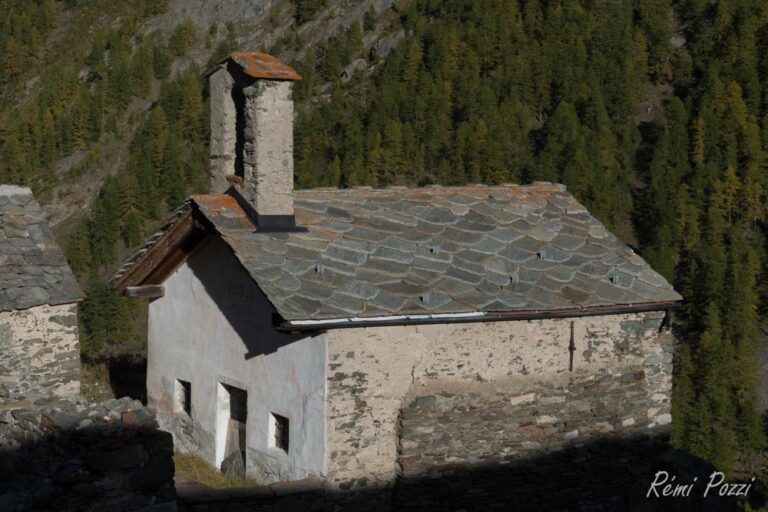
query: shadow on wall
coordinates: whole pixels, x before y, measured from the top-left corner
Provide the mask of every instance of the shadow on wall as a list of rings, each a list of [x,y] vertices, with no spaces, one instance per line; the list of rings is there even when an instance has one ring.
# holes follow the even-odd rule
[[[286,511],[290,510],[409,511],[435,510],[466,511],[504,510],[527,511],[699,511],[724,512],[740,510],[735,498],[718,497],[719,487],[702,497],[714,468],[707,462],[684,452],[673,450],[664,442],[645,438],[599,441],[553,453],[500,465],[444,468],[437,474],[399,480],[393,489],[350,492],[329,492],[318,489],[302,490],[302,486],[258,490],[248,497],[243,490],[234,491],[227,497],[206,499],[200,496],[188,496],[179,488],[179,511]],[[697,480],[686,496],[671,497],[645,497],[658,471],[667,471],[670,479],[675,476],[675,483],[690,484],[695,476]],[[748,497],[755,503],[765,500],[765,490],[753,486]],[[662,485],[656,488],[662,496]]]
[[[303,336],[293,336],[279,332],[272,326],[272,316],[276,311],[243,268],[228,246],[218,239],[213,239],[198,254],[188,262],[189,267],[205,288],[206,292],[245,344],[247,351],[245,358],[249,359],[265,354],[276,352],[279,348],[299,340]]]
[[[246,345],[247,352],[245,358],[250,359],[260,355],[276,352],[279,348],[302,339],[302,336],[294,336],[278,332],[272,325],[272,314],[276,312],[274,308],[255,284],[228,247],[218,240],[212,240],[197,256],[189,261],[189,268],[203,285],[208,295]],[[147,359],[126,357],[109,360],[108,367],[110,386],[115,397],[129,397],[147,404]]]

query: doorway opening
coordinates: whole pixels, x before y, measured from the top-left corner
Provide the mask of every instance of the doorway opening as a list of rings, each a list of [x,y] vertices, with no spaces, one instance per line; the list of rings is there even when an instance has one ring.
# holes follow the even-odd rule
[[[247,412],[247,391],[236,387],[220,383],[218,391],[217,408],[216,464],[224,474],[231,475],[244,475],[246,466]]]

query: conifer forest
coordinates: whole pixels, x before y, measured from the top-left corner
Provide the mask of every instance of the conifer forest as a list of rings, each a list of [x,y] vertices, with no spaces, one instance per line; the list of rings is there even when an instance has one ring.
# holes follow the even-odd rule
[[[763,0],[641,0],[608,2],[589,0],[414,0],[394,3],[384,33],[401,33],[386,56],[376,55],[364,42],[384,23],[372,9],[361,19],[330,32],[322,44],[308,48],[299,31],[328,3],[322,0],[292,0],[290,26],[263,51],[286,59],[304,78],[296,84],[295,177],[297,188],[440,184],[561,182],[605,225],[639,253],[685,297],[684,307],[675,313],[674,328],[682,341],[674,359],[672,444],[710,461],[729,476],[765,471],[766,427],[759,400],[760,354],[766,350],[768,327],[768,3]],[[87,295],[79,309],[84,363],[97,365],[112,358],[142,357],[142,303],[115,295],[105,284],[111,273],[190,194],[207,192],[209,131],[206,68],[239,47],[236,22],[203,26],[187,17],[167,32],[140,30],[145,21],[165,11],[167,1],[0,0],[0,182],[30,185],[43,204],[65,200],[83,180],[101,180],[98,192],[57,235]],[[106,149],[125,144],[124,158],[114,161]],[[357,62],[364,62],[370,72],[346,72]],[[187,57],[206,51],[204,66]],[[110,23],[95,23],[106,9],[111,12]]]

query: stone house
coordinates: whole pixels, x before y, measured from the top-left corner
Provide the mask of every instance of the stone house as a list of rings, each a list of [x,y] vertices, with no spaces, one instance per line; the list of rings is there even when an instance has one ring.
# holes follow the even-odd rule
[[[0,401],[6,407],[31,405],[38,399],[78,395],[80,388],[80,361],[77,316],[77,303],[83,296],[60,247],[55,242],[43,211],[29,188],[12,185],[0,185]]]
[[[673,338],[664,325],[681,298],[666,281],[600,223],[560,185],[552,184],[374,189],[370,188],[293,190],[292,81],[300,78],[295,71],[264,54],[234,53],[211,71],[211,194],[193,196],[176,210],[167,224],[118,270],[111,283],[121,294],[149,297],[147,394],[164,427],[173,433],[177,449],[195,452],[220,468],[243,466],[250,475],[268,481],[317,476],[341,488],[390,484],[396,478],[463,465],[501,463],[608,436],[664,435],[669,425]]]

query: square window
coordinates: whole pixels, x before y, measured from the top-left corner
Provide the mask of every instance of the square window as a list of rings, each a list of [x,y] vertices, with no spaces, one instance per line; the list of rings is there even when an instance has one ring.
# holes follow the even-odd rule
[[[271,412],[270,419],[270,446],[276,448],[282,449],[287,454],[289,449],[289,419],[283,416]]]
[[[176,380],[176,412],[182,411],[191,416],[191,386],[190,382],[181,380]]]

